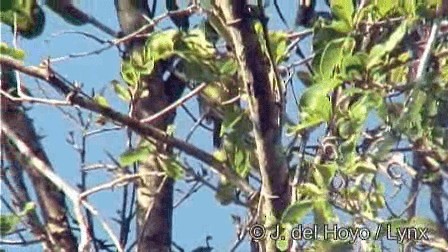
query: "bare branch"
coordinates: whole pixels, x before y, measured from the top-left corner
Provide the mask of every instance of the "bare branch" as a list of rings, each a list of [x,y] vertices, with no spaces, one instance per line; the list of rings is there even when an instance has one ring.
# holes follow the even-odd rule
[[[188,94],[186,96],[182,97],[162,110],[155,114],[147,118],[140,120],[141,123],[150,123],[175,109],[179,106],[183,104],[190,99],[200,92],[201,90],[205,88],[207,84],[206,83],[202,83],[202,84],[198,86]]]
[[[26,74],[46,81],[53,86],[57,90],[66,95],[72,94],[70,101],[75,104],[81,107],[100,114],[112,120],[122,124],[128,127],[134,131],[144,136],[148,136],[165,143],[186,153],[196,158],[209,165],[212,170],[227,177],[229,181],[246,193],[253,194],[256,192],[249,184],[231,169],[220,162],[211,155],[195,146],[173,137],[169,136],[164,132],[155,128],[150,125],[142,124],[138,120],[122,114],[110,108],[102,106],[90,99],[81,96],[65,83],[65,81],[59,78],[50,67],[42,67],[26,66],[21,62],[5,56],[0,56],[0,64],[5,65],[20,71]]]
[[[116,247],[119,251],[123,251],[120,244],[118,240],[109,227],[102,219],[99,215],[96,209],[92,206],[85,200],[80,200],[79,193],[78,191],[69,185],[48,167],[45,162],[35,155],[32,151],[22,139],[12,130],[11,130],[7,124],[2,124],[1,129],[8,137],[13,140],[19,151],[25,156],[29,158],[29,162],[33,165],[34,168],[47,178],[55,185],[64,192],[64,193],[73,203],[75,207],[75,213],[77,217],[79,223],[82,228],[81,236],[88,234],[85,224],[84,216],[81,211],[80,204],[84,205],[90,212],[98,218],[106,231],[114,243]],[[90,239],[86,237],[81,237],[81,241],[79,245],[79,250],[83,251],[87,248],[88,244],[87,243]]]

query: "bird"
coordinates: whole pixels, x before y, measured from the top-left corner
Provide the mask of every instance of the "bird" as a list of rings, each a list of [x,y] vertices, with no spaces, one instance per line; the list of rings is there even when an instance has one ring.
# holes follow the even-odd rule
[[[308,27],[310,26],[315,16],[315,0],[298,0],[298,7],[296,13],[295,25],[300,26]]]

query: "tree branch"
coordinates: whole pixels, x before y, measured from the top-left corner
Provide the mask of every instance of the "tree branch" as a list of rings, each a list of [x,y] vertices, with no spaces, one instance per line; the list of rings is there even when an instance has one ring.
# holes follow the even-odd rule
[[[265,220],[265,226],[271,226],[278,221],[284,209],[288,206],[290,199],[286,158],[282,153],[281,140],[281,119],[283,111],[283,94],[281,90],[283,85],[277,76],[275,66],[270,58],[269,52],[263,49],[268,47],[259,43],[260,39],[254,28],[254,18],[248,16],[246,1],[221,0],[217,1],[218,12],[222,14],[227,24],[227,28],[230,32],[238,63],[240,75],[243,81],[246,91],[249,95],[249,107],[252,120],[262,181],[262,191],[260,199],[264,201],[263,212],[262,216],[269,216]],[[266,239],[266,251],[276,251],[275,241]]]
[[[112,120],[130,128],[130,129],[143,136],[151,137],[168,145],[178,149],[195,158],[209,165],[213,171],[224,176],[233,184],[244,192],[250,195],[255,194],[256,190],[246,181],[243,179],[230,168],[220,162],[208,153],[186,142],[168,135],[164,132],[153,127],[142,123],[135,119],[111,109],[100,105],[91,99],[83,97],[70,87],[49,67],[45,67],[26,66],[20,61],[4,56],[0,56],[0,64],[8,66],[30,76],[46,81],[54,88],[66,96],[70,102],[83,108],[100,114]]]

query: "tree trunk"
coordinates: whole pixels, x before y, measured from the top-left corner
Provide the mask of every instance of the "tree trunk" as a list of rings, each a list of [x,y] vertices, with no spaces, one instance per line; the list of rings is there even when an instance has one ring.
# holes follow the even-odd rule
[[[267,228],[275,228],[284,210],[290,202],[290,196],[286,158],[283,154],[281,144],[282,114],[284,110],[282,84],[276,72],[276,68],[269,51],[269,41],[265,41],[266,45],[262,45],[254,28],[254,17],[248,16],[247,1],[220,0],[216,2],[218,10],[224,18],[231,35],[236,57],[238,62],[240,76],[245,86],[245,90],[249,96],[249,108],[255,137],[256,147],[262,181],[262,186],[260,199],[262,203],[261,216],[263,223]],[[275,240],[267,238],[259,247],[260,251],[277,251]],[[264,46],[268,48],[267,52],[263,50]]]
[[[48,242],[46,245],[50,251],[65,251],[69,252],[77,250],[77,243],[76,239],[71,231],[68,219],[66,215],[67,211],[64,194],[42,174],[41,174],[28,163],[26,157],[13,155],[13,146],[8,145],[6,153],[10,162],[17,164],[26,171],[33,185],[42,214]],[[9,128],[13,129],[23,142],[26,142],[35,155],[50,167],[50,162],[41,144],[33,126],[32,121],[25,113],[19,105],[4,97],[1,98],[1,123],[8,124]],[[15,85],[14,72],[2,66],[2,79],[1,86],[2,90],[6,91]],[[20,177],[15,178],[16,185],[21,185]]]
[[[146,176],[137,183],[137,233],[138,237],[137,250],[142,252],[153,251],[161,252],[166,251],[170,251],[172,230],[173,192],[174,181],[170,178],[157,176]],[[143,89],[148,90],[149,95],[143,98],[137,98],[134,102],[135,106],[133,116],[142,119],[152,115],[169,105],[172,100],[165,89],[167,86],[163,80],[164,69],[160,64],[156,64],[155,68],[152,74],[148,76],[142,76],[140,80],[140,84]],[[146,1],[120,0],[115,1],[120,25],[124,36],[128,35],[144,26],[147,22],[143,17],[143,15],[150,17],[150,11]],[[150,154],[145,162],[139,165],[139,173],[145,173],[163,170],[161,169],[157,156],[163,154],[169,154],[169,151],[165,145],[152,139],[148,139],[150,142],[155,143],[156,151]],[[171,112],[150,123],[155,127],[165,131],[174,118],[175,112]],[[141,50],[145,41],[141,39],[132,39],[126,46],[126,54],[130,56],[133,52]]]

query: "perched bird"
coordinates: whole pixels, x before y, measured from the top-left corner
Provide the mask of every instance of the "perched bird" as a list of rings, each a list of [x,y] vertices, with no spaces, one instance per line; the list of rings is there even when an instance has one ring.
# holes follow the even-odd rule
[[[296,13],[296,17],[295,22],[297,26],[301,26],[308,27],[311,25],[312,21],[315,17],[315,0],[298,0],[298,7]]]
[[[209,84],[203,89],[202,94],[198,96],[198,100],[199,110],[200,114],[204,116],[205,121],[209,124],[213,124],[213,144],[215,148],[221,148],[221,138],[220,133],[224,115],[220,104],[230,98],[228,94],[223,87],[221,83],[215,82]]]
[[[189,18],[187,15],[183,16],[175,15],[170,15],[170,18],[175,25],[180,29],[183,31],[187,31],[189,27]],[[176,11],[180,9],[178,5],[176,0],[166,0],[166,7],[168,11],[173,12],[171,11]]]

